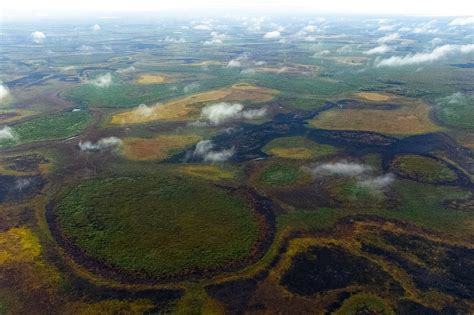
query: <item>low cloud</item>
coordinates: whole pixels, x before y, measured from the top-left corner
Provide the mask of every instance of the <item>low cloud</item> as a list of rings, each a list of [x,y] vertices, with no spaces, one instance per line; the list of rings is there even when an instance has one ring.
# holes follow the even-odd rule
[[[375,63],[376,67],[391,66],[399,66],[412,65],[433,62],[443,58],[449,55],[456,54],[466,54],[474,52],[474,44],[464,45],[451,45],[449,44],[438,47],[427,53],[421,53],[411,54],[404,56],[393,56],[389,58],[380,60]]]
[[[95,32],[97,32],[101,30],[101,26],[99,24],[95,24],[90,28]]]
[[[133,66],[132,66],[125,68],[117,69],[116,72],[120,74],[127,74],[132,73],[136,71],[136,68]]]
[[[320,164],[309,170],[314,177],[323,176],[335,176],[355,178],[358,186],[366,188],[375,193],[379,193],[380,192],[392,184],[395,180],[395,176],[391,173],[389,173],[377,176],[373,174],[374,170],[371,166],[364,164],[353,162],[349,162],[345,160],[342,160],[337,162]]]
[[[0,100],[2,100],[6,98],[7,98],[10,93],[8,88],[2,84],[0,84]]]
[[[205,24],[200,24],[193,26],[193,29],[198,30],[207,30],[207,31],[211,30],[211,27],[209,25]]]
[[[315,32],[317,31],[317,27],[313,25],[310,25],[312,24],[306,26],[301,30],[304,32],[308,32],[310,33]]]
[[[263,38],[266,39],[277,39],[281,37],[281,35],[280,31],[276,30],[277,31],[271,31],[264,34]]]
[[[257,119],[263,117],[266,113],[266,108],[244,110],[244,105],[237,103],[234,104],[223,102],[204,107],[201,112],[201,118],[206,120],[215,125],[219,125],[223,123],[231,120],[240,119]]]
[[[323,51],[316,52],[313,56],[314,58],[322,56],[330,55],[331,53],[331,51],[329,50],[321,50]]]
[[[363,164],[345,161],[346,160],[341,161],[332,163],[327,163],[321,164],[315,167],[312,171],[313,175],[329,175],[350,176],[357,176],[367,172],[371,170],[371,167]]]
[[[169,43],[184,43],[187,41],[183,38],[173,38],[175,37],[166,36],[163,41]]]
[[[134,112],[135,114],[144,117],[146,117],[150,116],[153,112],[154,111],[153,107],[150,107],[145,104],[140,104]]]
[[[379,54],[384,54],[392,50],[393,49],[389,46],[385,45],[381,45],[364,52],[364,54],[370,55]]]
[[[394,27],[396,26],[392,25],[383,25],[381,26],[376,30],[382,32],[386,31],[390,31],[394,30]]]
[[[395,176],[391,173],[388,173],[383,175],[371,178],[364,179],[358,181],[358,185],[362,187],[377,191],[377,190],[381,190],[391,185],[395,180]]]
[[[112,75],[109,73],[105,73],[107,74],[100,75],[94,79],[90,81],[90,83],[97,87],[104,88],[105,88],[109,87],[112,83]]]
[[[252,68],[246,68],[248,69],[243,69],[240,73],[240,74],[250,76],[255,74],[256,72],[256,70]]]
[[[46,34],[40,31],[36,31],[32,33],[31,32],[31,36],[33,40],[33,42],[38,43],[38,44],[43,42],[46,38]]]
[[[400,35],[397,33],[391,33],[393,34],[389,34],[378,39],[377,42],[380,44],[396,41],[400,39]]]
[[[243,63],[244,62],[248,60],[248,58],[245,54],[244,56],[240,56],[229,61],[227,65],[227,67],[232,68],[238,68],[242,67]]]
[[[17,138],[17,136],[16,134],[12,128],[7,126],[5,126],[1,129],[0,130],[0,141],[5,140],[14,140],[14,142]]]
[[[471,17],[460,17],[456,18],[449,23],[450,26],[461,26],[470,25],[474,24],[474,16],[469,16]]]
[[[195,91],[199,89],[200,88],[200,84],[197,82],[193,82],[189,84],[188,84],[183,88],[183,92],[187,94]]]
[[[94,151],[102,151],[108,149],[114,149],[122,145],[122,140],[118,138],[114,137],[107,137],[101,139],[94,143],[90,141],[83,141],[85,142],[80,141],[78,145],[81,151],[85,151],[89,152]]]
[[[211,140],[202,140],[196,144],[195,152],[192,154],[196,157],[200,157],[206,162],[223,162],[229,160],[233,156],[235,152],[235,148],[233,147],[229,149],[225,149],[218,151],[219,150],[214,150],[215,146]]]
[[[203,42],[203,44],[208,45],[218,44],[222,44],[224,41],[225,40],[229,39],[229,36],[225,34],[216,32],[211,32],[210,35],[211,35],[211,39]]]

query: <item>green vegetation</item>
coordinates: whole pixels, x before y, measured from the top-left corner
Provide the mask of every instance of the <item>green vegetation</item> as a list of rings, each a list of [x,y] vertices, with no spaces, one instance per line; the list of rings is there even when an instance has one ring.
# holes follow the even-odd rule
[[[277,162],[264,167],[264,168],[257,178],[258,183],[268,187],[275,188],[280,187],[291,186],[299,183],[308,181],[310,177],[307,173],[302,170],[298,165],[289,164]]]
[[[169,84],[162,84],[146,85],[121,83],[119,84],[113,84],[107,87],[98,87],[92,84],[84,84],[62,92],[62,97],[83,105],[94,107],[112,107],[121,108],[133,107],[143,103],[151,103],[168,98],[180,95],[184,92],[172,88],[176,86]]]
[[[438,106],[437,117],[443,122],[448,125],[453,127],[470,128],[474,128],[474,98],[464,95],[460,93],[456,93],[452,95],[438,100]]]
[[[342,307],[337,310],[334,314],[337,315],[345,315],[349,314],[353,315],[358,314],[371,314],[390,315],[394,315],[395,313],[391,308],[387,306],[383,299],[374,295],[365,294],[357,294],[352,296],[343,303]]]
[[[283,137],[274,139],[264,146],[263,151],[268,154],[287,159],[312,159],[319,158],[333,154],[338,151],[333,146],[321,144],[312,141],[300,136],[296,136],[294,137]]]
[[[415,180],[428,183],[436,183],[451,182],[457,180],[458,178],[457,174],[446,165],[445,163],[430,157],[421,156],[408,154],[396,157],[391,165],[393,171],[402,176]]]
[[[126,177],[88,180],[70,190],[57,206],[60,224],[66,236],[83,249],[85,253],[117,268],[131,272],[139,272],[152,275],[173,274],[223,267],[247,257],[255,244],[259,231],[252,211],[244,201],[206,182],[191,178],[183,179],[163,174],[159,176],[134,178]]]
[[[33,142],[37,141],[61,139],[70,137],[76,135],[81,131],[86,128],[93,116],[87,111],[82,110],[73,112],[69,111],[41,117],[26,121],[18,124],[12,127],[13,133],[17,139],[13,139],[0,141],[0,146],[8,146]]]

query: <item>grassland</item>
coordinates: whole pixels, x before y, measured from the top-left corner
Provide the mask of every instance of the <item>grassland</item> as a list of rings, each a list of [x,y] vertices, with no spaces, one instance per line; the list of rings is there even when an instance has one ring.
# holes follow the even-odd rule
[[[156,137],[148,139],[146,138],[125,138],[123,141],[122,152],[128,159],[135,160],[160,160],[164,159],[194,143],[195,143],[202,139],[196,135],[160,135]]]
[[[430,108],[427,104],[421,101],[414,100],[410,100],[397,109],[379,109],[375,108],[361,109],[343,109],[339,108],[326,111],[316,117],[308,122],[310,127],[325,129],[336,130],[374,131],[387,134],[404,135],[422,134],[441,130],[441,128],[434,124],[429,118]]]
[[[142,84],[158,84],[165,83],[167,80],[166,76],[158,74],[141,74],[137,79],[137,83]]]
[[[356,95],[354,96],[370,101],[379,102],[383,102],[392,100],[394,98],[393,97],[389,95],[376,92],[359,92],[354,94]]]
[[[458,178],[457,174],[448,167],[445,163],[429,157],[414,155],[402,155],[395,158],[391,165],[391,169],[399,175],[418,181],[430,183],[438,183],[451,182],[457,180]]]
[[[303,160],[320,158],[326,156],[333,154],[338,151],[334,147],[317,143],[300,136],[288,137],[276,138],[263,147],[263,151],[268,154],[287,159],[299,159]]]
[[[473,105],[474,99],[473,97],[464,96],[459,93],[455,94],[450,96],[442,99],[438,101],[437,110],[436,114],[438,119],[449,126],[459,128],[474,129],[474,109]]]
[[[114,115],[111,120],[111,124],[134,124],[143,123],[160,120],[187,120],[199,117],[200,110],[203,105],[208,102],[227,101],[233,101],[259,103],[270,101],[276,95],[277,91],[245,84],[238,84],[227,88],[200,93],[169,101],[164,103],[149,107],[146,112],[140,107],[135,109]]]
[[[199,177],[205,179],[205,180],[216,181],[232,179],[236,176],[234,173],[221,167],[214,165],[190,164],[179,166],[178,171],[188,175]]]
[[[276,188],[287,187],[307,182],[310,178],[308,174],[300,168],[300,166],[288,163],[278,162],[271,162],[261,168],[256,174],[256,185],[261,186],[268,188]]]
[[[40,117],[17,124],[12,127],[13,133],[17,139],[0,141],[0,146],[8,146],[29,143],[37,141],[63,139],[76,135],[86,128],[92,118],[91,114],[87,111],[77,111],[73,112],[69,111],[59,113]]]
[[[226,192],[206,182],[192,178],[183,179],[162,174],[154,177],[96,179],[83,182],[71,190],[58,205],[57,210],[60,224],[66,237],[82,248],[89,255],[107,264],[128,272],[138,272],[156,276],[164,274],[179,274],[194,271],[224,267],[249,255],[259,234],[259,230],[252,211],[242,199],[230,195]]]

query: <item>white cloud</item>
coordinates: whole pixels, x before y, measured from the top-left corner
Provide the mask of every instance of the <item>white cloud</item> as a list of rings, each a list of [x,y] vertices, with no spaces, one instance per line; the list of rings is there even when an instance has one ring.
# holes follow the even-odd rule
[[[313,175],[329,175],[350,176],[356,176],[361,175],[366,172],[371,170],[371,167],[363,164],[345,161],[346,160],[340,160],[342,161],[331,163],[327,163],[321,164],[315,167],[312,171]]]
[[[266,39],[276,39],[281,37],[281,35],[280,31],[276,30],[277,31],[271,31],[264,34],[263,38]]]
[[[431,20],[431,21],[424,23],[420,24],[416,27],[413,29],[413,33],[437,33],[438,31],[437,29],[433,28],[436,23],[436,20]]]
[[[402,27],[397,31],[405,33],[407,32],[410,32],[412,29],[409,27]]]
[[[376,67],[389,66],[401,66],[418,64],[432,62],[443,58],[449,55],[458,53],[465,54],[469,53],[474,52],[474,44],[464,45],[448,45],[450,44],[438,47],[427,53],[421,53],[411,54],[404,56],[393,56],[389,58],[376,61]]]
[[[349,45],[345,45],[341,47],[336,50],[337,53],[342,53],[340,54],[348,53],[352,52],[352,47]]]
[[[36,31],[32,33],[31,34],[32,38],[35,43],[42,43],[46,38],[46,34],[40,31]]]
[[[193,26],[193,29],[198,30],[207,30],[207,31],[211,30],[211,27],[209,25],[205,24],[200,24]]]
[[[222,44],[224,40],[230,39],[228,35],[216,32],[211,32],[210,35],[211,35],[211,39],[203,42],[203,44],[208,45],[218,44]]]
[[[256,72],[256,70],[252,68],[246,68],[248,69],[243,69],[240,73],[240,74],[245,75],[254,75]]]
[[[364,52],[364,54],[370,55],[379,54],[384,54],[392,50],[392,48],[386,45],[381,45]]]
[[[164,40],[164,42],[173,43],[184,43],[187,41],[183,38],[176,38],[168,36],[166,36]]]
[[[212,105],[209,105],[203,108],[201,112],[201,118],[207,119],[213,124],[217,125],[229,120],[237,118],[241,113],[243,109],[243,105],[238,103],[234,104],[226,103],[221,103],[216,104]]]
[[[184,93],[188,94],[189,93],[198,90],[200,88],[200,84],[197,82],[193,82],[191,83],[186,85],[183,89]]]
[[[448,24],[451,26],[462,26],[474,24],[474,16],[471,16],[467,17],[459,17],[453,20]]]
[[[150,116],[153,112],[154,111],[153,107],[150,107],[145,104],[140,104],[134,112],[137,115],[141,116],[146,117]]]
[[[358,185],[375,191],[383,189],[387,187],[392,184],[395,180],[395,176],[391,173],[388,173],[383,175],[371,178],[364,179],[358,181]]]
[[[232,104],[223,102],[204,107],[201,112],[201,118],[207,120],[214,125],[218,125],[231,120],[240,119],[257,119],[263,117],[266,113],[266,108],[255,109],[245,110],[243,105],[238,103]]]
[[[116,71],[117,73],[124,74],[132,73],[136,71],[136,68],[134,66],[130,66],[130,67],[118,69]]]
[[[398,40],[399,40],[400,36],[398,33],[391,33],[393,34],[389,34],[378,39],[377,42],[381,44],[391,42]]]
[[[0,100],[2,100],[8,96],[10,94],[8,88],[2,84],[0,84]]]
[[[247,60],[249,58],[245,55],[244,55],[233,59],[228,62],[227,67],[231,68],[235,67],[237,68],[242,67],[242,62]]]
[[[245,119],[254,120],[252,119],[257,119],[261,118],[266,115],[267,111],[267,110],[264,106],[263,108],[255,109],[251,109],[242,111],[242,117]]]
[[[97,87],[104,88],[105,88],[109,87],[112,83],[112,76],[110,73],[106,73],[106,74],[101,75],[94,79],[89,82],[91,83]]]
[[[380,32],[387,31],[391,31],[396,27],[393,25],[384,25],[380,26],[377,30],[378,31],[382,31]]]
[[[99,151],[107,149],[113,149],[118,147],[122,144],[122,140],[118,138],[114,137],[107,137],[101,139],[94,143],[90,141],[86,141],[84,142],[80,141],[78,145],[81,151]]]
[[[235,148],[233,147],[229,149],[224,149],[219,151],[213,150],[215,146],[211,140],[202,140],[196,144],[195,150],[193,155],[197,157],[201,157],[205,162],[223,162],[229,159],[233,156],[235,152]]]
[[[304,32],[315,32],[317,29],[317,27],[313,25],[310,25],[312,24],[306,26],[301,30]]]
[[[97,32],[101,30],[101,28],[99,24],[95,24],[90,28],[95,32]]]
[[[5,126],[1,129],[0,130],[0,141],[3,140],[16,140],[17,138],[17,136],[11,127]]]
[[[313,56],[313,57],[317,58],[315,57],[323,56],[331,54],[330,50],[323,50],[318,52],[316,52]]]

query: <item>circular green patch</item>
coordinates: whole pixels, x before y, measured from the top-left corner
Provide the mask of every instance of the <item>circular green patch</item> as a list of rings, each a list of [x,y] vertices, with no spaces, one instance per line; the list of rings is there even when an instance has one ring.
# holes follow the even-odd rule
[[[379,297],[374,295],[361,293],[352,296],[344,302],[340,309],[333,313],[336,315],[359,314],[370,314],[391,315],[396,313]]]
[[[300,136],[293,137],[285,137],[273,139],[273,140],[263,147],[263,151],[268,154],[287,159],[293,159],[302,160],[319,158],[333,154],[338,151],[332,146],[317,143]]]
[[[199,180],[161,175],[156,177],[131,178],[127,177],[88,180],[70,190],[57,206],[58,223],[65,237],[78,246],[89,256],[115,268],[129,272],[136,272],[154,275],[176,275],[194,271],[214,270],[248,258],[258,239],[259,230],[254,213],[245,200],[231,195],[223,189]]]
[[[409,154],[396,157],[392,162],[391,167],[394,172],[404,177],[421,182],[432,183],[440,183],[453,182],[458,180],[458,175],[443,162],[442,162],[430,157]]]
[[[302,168],[297,165],[282,163],[273,163],[264,167],[257,179],[258,183],[264,186],[277,188],[278,187],[285,187],[292,186],[307,182],[310,178],[309,174],[301,169]]]

